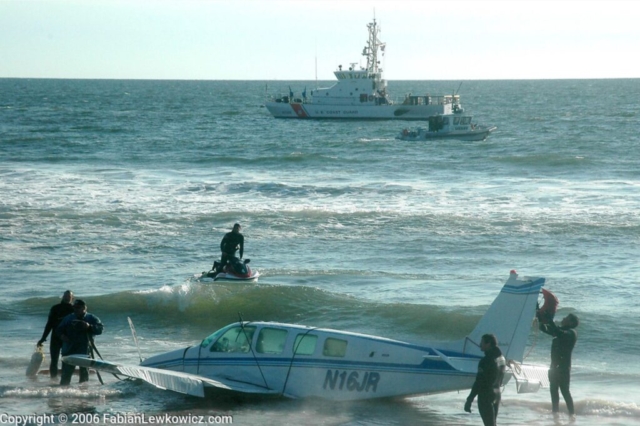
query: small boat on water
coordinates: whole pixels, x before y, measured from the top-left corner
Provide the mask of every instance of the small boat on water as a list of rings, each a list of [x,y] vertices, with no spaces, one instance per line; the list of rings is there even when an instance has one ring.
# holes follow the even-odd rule
[[[428,120],[428,127],[419,127],[413,130],[405,128],[400,134],[397,139],[409,141],[419,141],[435,139],[454,139],[468,141],[480,141],[486,139],[490,133],[498,128],[495,126],[490,127],[478,125],[472,122],[472,115],[455,114],[447,114],[431,116]]]
[[[460,98],[457,94],[434,96],[427,93],[418,95],[409,93],[401,100],[392,99],[387,90],[387,82],[383,77],[383,69],[379,66],[381,58],[384,54],[385,44],[378,39],[379,27],[375,20],[368,25],[369,37],[362,53],[366,60],[366,67],[357,67],[358,63],[351,63],[347,71],[340,64],[334,74],[338,81],[333,86],[326,88],[316,88],[308,94],[306,86],[301,94],[295,94],[290,86],[288,93],[271,97],[264,103],[267,109],[275,118],[316,119],[397,120],[425,120],[429,117],[439,114],[446,114],[461,110]]]

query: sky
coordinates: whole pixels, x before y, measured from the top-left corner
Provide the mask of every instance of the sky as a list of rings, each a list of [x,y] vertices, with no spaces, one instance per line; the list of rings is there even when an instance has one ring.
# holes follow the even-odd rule
[[[381,27],[380,39],[387,44],[381,66],[387,80],[559,79],[570,78],[640,78],[640,1],[490,0],[395,0],[391,1],[339,0],[0,0],[0,78],[67,78],[220,80],[332,80],[338,65],[366,64],[361,53],[367,39],[367,24],[375,18]]]

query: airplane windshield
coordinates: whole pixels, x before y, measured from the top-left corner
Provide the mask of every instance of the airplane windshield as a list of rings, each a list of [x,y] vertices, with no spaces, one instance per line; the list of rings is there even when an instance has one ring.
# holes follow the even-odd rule
[[[229,327],[230,326],[227,326],[223,328],[216,331],[212,334],[207,337],[202,341],[201,346],[203,348],[208,346],[226,331]]]
[[[247,326],[243,327],[237,326],[232,326],[231,328],[223,329],[220,336],[210,348],[210,352],[236,352],[245,353],[249,352],[251,344],[256,328],[255,326]]]

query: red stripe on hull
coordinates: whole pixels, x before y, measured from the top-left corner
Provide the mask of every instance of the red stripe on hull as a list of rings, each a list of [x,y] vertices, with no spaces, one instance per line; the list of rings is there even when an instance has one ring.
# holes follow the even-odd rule
[[[302,104],[296,103],[292,103],[290,104],[296,115],[300,118],[307,118],[309,117],[306,112],[302,106]]]

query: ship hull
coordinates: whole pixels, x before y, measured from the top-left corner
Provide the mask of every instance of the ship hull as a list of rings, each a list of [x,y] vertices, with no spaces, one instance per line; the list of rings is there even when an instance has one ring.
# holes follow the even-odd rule
[[[422,129],[412,132],[403,131],[398,137],[398,139],[408,141],[422,141],[438,139],[452,139],[466,141],[484,141],[497,127],[493,126],[488,128],[484,127],[472,130],[464,131],[451,131],[437,132],[425,131]]]
[[[369,106],[337,105],[322,105],[310,103],[292,103],[268,102],[264,105],[272,115],[277,118],[312,119],[344,119],[367,120],[426,120],[433,115],[450,113],[451,105],[373,105]]]

